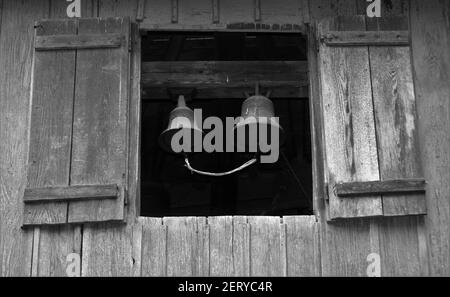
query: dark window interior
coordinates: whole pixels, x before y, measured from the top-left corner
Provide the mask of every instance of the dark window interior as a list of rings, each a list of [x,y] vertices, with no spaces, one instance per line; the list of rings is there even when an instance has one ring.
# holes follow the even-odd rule
[[[286,140],[281,149],[279,160],[274,164],[256,164],[237,174],[225,177],[210,177],[193,174],[184,167],[184,160],[182,156],[167,153],[158,146],[158,136],[167,128],[169,112],[177,105],[173,101],[162,98],[142,101],[141,162],[141,215],[154,217],[171,216],[265,215],[312,215],[312,174],[309,111],[308,98],[271,98],[274,103],[276,116],[280,118],[280,123],[285,132]],[[306,61],[306,41],[303,35],[296,34],[216,33],[186,33],[150,32],[142,36],[142,62],[164,61]],[[196,169],[213,172],[227,171],[241,165],[253,156],[241,153],[200,153],[190,156],[191,163]],[[203,117],[216,116],[224,119],[228,116],[236,117],[240,115],[242,102],[246,99],[244,93],[241,99],[214,98],[188,101],[189,107],[203,109]]]

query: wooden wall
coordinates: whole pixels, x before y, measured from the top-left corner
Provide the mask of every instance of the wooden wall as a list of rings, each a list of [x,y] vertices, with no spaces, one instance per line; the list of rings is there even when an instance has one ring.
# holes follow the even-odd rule
[[[82,275],[90,276],[109,275],[350,275],[366,275],[367,255],[373,252],[380,253],[382,261],[382,275],[450,275],[450,135],[450,0],[384,0],[382,15],[410,15],[412,35],[413,57],[419,118],[422,161],[428,185],[427,199],[428,215],[424,219],[402,218],[362,220],[329,225],[324,221],[322,204],[317,202],[318,218],[310,217],[264,218],[240,217],[161,219],[140,218],[130,220],[126,226],[103,224],[72,227],[21,229],[23,205],[21,200],[26,182],[27,144],[32,55],[33,22],[39,19],[65,17],[66,0],[0,0],[0,112],[0,276],[66,275],[67,254],[76,253],[82,254]],[[298,17],[313,22],[327,16],[363,14],[367,4],[365,0],[286,0],[289,5],[298,3],[309,10],[293,12],[281,19],[275,1],[261,0],[261,18],[263,22],[290,22]],[[82,0],[82,16],[130,16],[134,19],[139,15],[138,0]],[[219,20],[252,21],[255,0],[239,1],[239,13],[233,14],[229,1],[217,1],[221,6]],[[154,12],[165,7],[169,0],[147,0],[142,17],[144,24],[169,23],[168,15]],[[189,13],[199,22],[207,22],[206,15],[193,6],[179,9],[178,23],[190,23]],[[132,206],[129,211],[131,219],[136,217],[136,210]],[[216,1],[203,0],[205,6]],[[247,11],[252,14],[238,15]]]

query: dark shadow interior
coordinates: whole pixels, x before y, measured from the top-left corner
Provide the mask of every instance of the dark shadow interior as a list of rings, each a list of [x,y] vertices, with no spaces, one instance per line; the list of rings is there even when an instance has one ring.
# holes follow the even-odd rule
[[[278,162],[274,164],[257,164],[231,176],[223,177],[210,177],[193,174],[185,168],[183,156],[165,153],[158,145],[158,136],[167,128],[169,112],[177,105],[173,101],[166,99],[142,100],[141,158],[141,215],[154,217],[171,216],[265,215],[312,215],[312,176],[309,107],[308,98],[271,98],[274,103],[276,116],[280,118],[280,123],[285,132],[286,140],[281,150]],[[157,61],[301,61],[306,60],[306,39],[298,34],[192,33],[182,33],[152,32],[143,36],[142,45],[142,62]],[[248,161],[253,156],[242,153],[200,153],[190,156],[192,165],[197,169],[212,172],[218,172],[230,170]],[[222,118],[239,116],[241,112],[241,104],[246,99],[243,93],[241,99],[214,98],[188,101],[189,107],[203,109],[203,118],[210,116]],[[248,86],[251,93],[252,86]]]

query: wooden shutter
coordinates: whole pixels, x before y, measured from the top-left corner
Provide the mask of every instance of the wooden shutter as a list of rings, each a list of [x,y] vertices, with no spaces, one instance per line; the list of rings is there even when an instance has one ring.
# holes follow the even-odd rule
[[[319,52],[320,92],[323,112],[326,172],[328,199],[328,219],[387,216],[421,215],[426,213],[424,193],[425,189],[418,147],[416,107],[411,60],[411,52],[407,19],[401,18],[379,18],[367,19],[361,15],[352,17],[339,17],[325,20],[319,24],[318,29],[320,47]]]
[[[24,225],[39,225],[112,221],[123,221],[127,178],[129,71],[129,49],[130,21],[124,17],[103,19],[49,20],[37,22],[36,28],[30,128],[28,181],[24,196]]]

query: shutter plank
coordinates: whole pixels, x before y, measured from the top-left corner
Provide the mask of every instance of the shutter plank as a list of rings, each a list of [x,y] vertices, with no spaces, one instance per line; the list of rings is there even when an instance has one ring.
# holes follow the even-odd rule
[[[69,182],[71,137],[72,131],[73,92],[75,65],[75,51],[65,51],[61,52],[35,52],[34,77],[32,88],[32,105],[30,129],[30,144],[27,188],[35,188],[57,186],[67,186]],[[67,222],[67,202],[56,202],[42,205],[24,205],[24,225],[37,224],[59,224]],[[72,34],[76,33],[76,22],[71,20],[63,21],[45,21],[38,23],[36,32],[37,36]]]
[[[369,67],[369,60],[368,47],[329,47],[321,42],[320,49],[321,98],[323,103],[326,161],[329,172],[329,219],[375,216],[382,216],[382,202],[380,196],[363,196],[357,200],[341,199],[333,193],[333,185],[337,183],[355,181],[374,181],[379,180],[379,171],[373,112],[372,94]],[[365,30],[365,24],[364,17],[345,17],[332,19],[322,22],[319,28],[319,34],[332,30]]]
[[[381,180],[413,178],[419,178],[423,176],[420,164],[419,144],[418,140],[416,108],[413,77],[411,63],[411,54],[409,46],[399,46],[395,47],[370,47],[370,53],[374,106]],[[419,214],[426,214],[425,198],[423,193],[414,193],[406,195],[383,195],[383,210],[385,216],[397,216]],[[377,30],[388,30],[394,27],[408,28],[407,19],[399,18],[390,19],[386,18],[378,20],[370,20],[368,29]]]
[[[120,33],[127,37],[121,48],[113,49],[96,49],[79,51],[77,58],[77,72],[75,96],[72,166],[71,179],[73,185],[102,184],[108,184],[115,183],[124,185],[127,177],[127,122],[129,83],[129,64],[128,41],[130,26],[128,19],[116,18],[108,19],[80,19],[79,24],[79,34],[91,34]],[[69,222],[124,220],[124,194],[119,199],[115,200],[72,202],[69,206]]]

